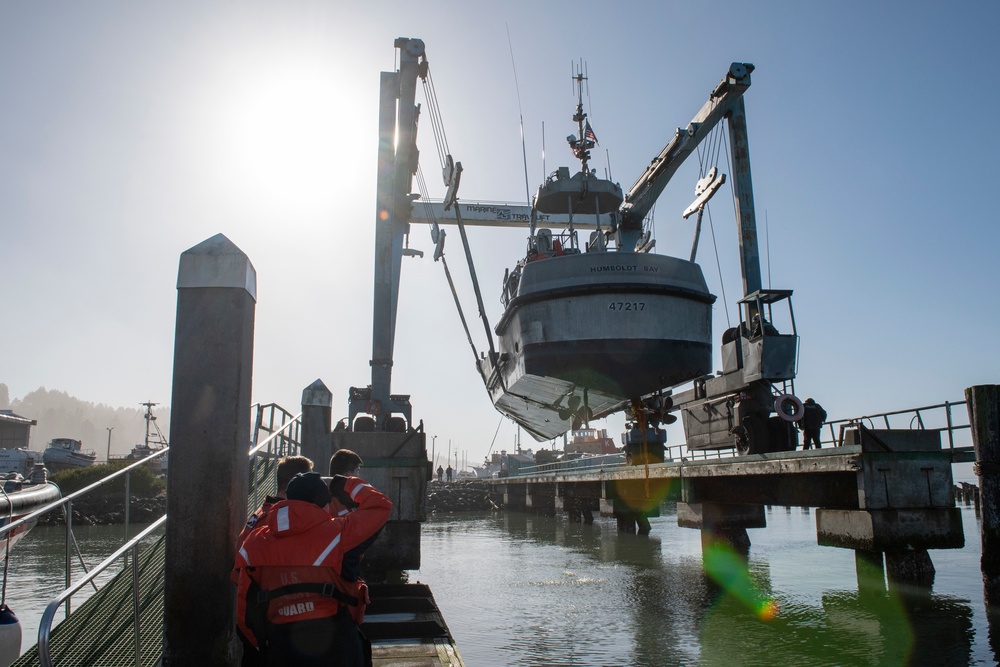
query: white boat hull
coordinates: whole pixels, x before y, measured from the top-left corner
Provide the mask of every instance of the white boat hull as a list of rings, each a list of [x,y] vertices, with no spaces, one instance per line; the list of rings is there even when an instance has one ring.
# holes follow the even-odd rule
[[[586,407],[594,419],[621,409],[631,400],[712,372],[711,317],[713,299],[698,265],[664,255],[607,252],[568,255],[525,264],[517,291],[496,330],[499,338],[499,362],[494,368],[486,359],[481,366],[496,408],[522,425],[539,441],[556,437],[574,427]]]

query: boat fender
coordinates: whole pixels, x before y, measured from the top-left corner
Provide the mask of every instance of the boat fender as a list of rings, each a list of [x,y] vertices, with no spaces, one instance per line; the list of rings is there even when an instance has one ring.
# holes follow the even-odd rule
[[[7,667],[17,660],[20,654],[22,632],[20,624],[15,613],[5,604],[0,606],[0,667]]]
[[[774,404],[774,410],[783,421],[790,422],[797,422],[804,416],[804,406],[801,400],[794,395],[785,393],[777,397]]]

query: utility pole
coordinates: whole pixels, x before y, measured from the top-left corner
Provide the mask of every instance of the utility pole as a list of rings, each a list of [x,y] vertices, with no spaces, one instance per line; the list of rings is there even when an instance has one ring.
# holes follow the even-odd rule
[[[435,455],[436,439],[437,435],[433,435],[432,438],[432,458],[431,456],[432,464],[436,461]]]
[[[106,462],[110,464],[110,455],[111,437],[114,427],[107,427],[106,429],[108,433],[107,450],[107,455]]]

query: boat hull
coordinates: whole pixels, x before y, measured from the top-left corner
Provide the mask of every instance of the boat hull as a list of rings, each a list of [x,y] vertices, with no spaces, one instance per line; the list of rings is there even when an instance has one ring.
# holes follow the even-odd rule
[[[668,256],[633,253],[587,253],[562,256],[525,264],[517,290],[497,328],[499,353],[496,366],[485,360],[481,366],[496,408],[525,427],[538,440],[551,439],[574,427],[581,417],[597,418],[621,409],[632,399],[712,373],[711,321],[712,297],[698,265]]]
[[[61,498],[61,493],[57,485],[50,482],[43,484],[27,485],[18,490],[9,491],[5,494],[0,494],[0,528],[14,522],[47,505],[57,501]],[[9,546],[12,547],[25,536],[38,523],[36,519],[25,523],[6,534],[0,539],[0,543],[6,544],[9,538]]]

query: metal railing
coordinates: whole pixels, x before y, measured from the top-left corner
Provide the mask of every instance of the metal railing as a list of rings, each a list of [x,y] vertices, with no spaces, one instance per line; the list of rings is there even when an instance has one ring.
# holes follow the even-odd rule
[[[946,448],[952,451],[972,449],[971,433],[965,401],[956,401],[831,421],[825,423],[821,433],[821,444],[834,447],[843,445],[846,430],[860,425],[872,429],[901,429],[937,431],[947,438]],[[625,468],[624,455],[620,453],[533,465],[521,465],[507,477],[520,477],[553,474],[567,474],[591,472],[596,468],[609,470]],[[731,458],[737,455],[735,448],[729,449],[688,451],[686,443],[666,446],[664,462],[682,462]],[[830,437],[823,437],[826,432]]]
[[[15,521],[0,528],[0,541],[8,533],[30,522],[34,522],[44,515],[61,508],[64,512],[66,540],[65,556],[65,584],[68,589],[72,584],[72,564],[74,549],[83,570],[87,574],[87,567],[83,559],[74,535],[72,519],[74,501],[101,487],[106,485],[124,476],[124,527],[123,544],[128,542],[131,500],[130,485],[132,471],[167,454],[169,448],[165,448],[156,453],[127,466],[77,491],[34,511]],[[70,614],[70,606],[67,602],[66,614]]]
[[[59,507],[65,506],[67,515],[67,540],[72,542],[72,501],[88,492],[112,481],[122,475],[126,476],[126,529],[124,545],[89,572],[82,562],[86,575],[74,584],[70,579],[70,559],[67,555],[67,588],[47,606],[38,630],[38,655],[40,664],[47,667],[51,665],[51,644],[52,624],[57,608],[65,603],[68,618],[72,596],[89,584],[97,590],[94,578],[120,559],[124,559],[124,566],[120,576],[127,571],[131,554],[131,583],[135,645],[135,665],[141,665],[141,628],[139,602],[140,580],[138,568],[138,545],[166,523],[166,513],[130,541],[127,537],[128,524],[129,474],[131,470],[167,453],[169,447],[164,449],[62,499],[36,511],[13,523],[0,529],[0,539],[8,531]],[[301,414],[295,415],[274,404],[252,406],[253,417],[251,447],[248,453],[250,469],[248,489],[248,511],[254,511],[266,495],[277,490],[274,473],[279,457],[297,454],[300,448]],[[162,608],[162,590],[158,603]]]
[[[119,559],[124,557],[126,569],[131,555],[133,631],[136,666],[141,665],[141,636],[141,612],[139,592],[139,543],[165,524],[167,516],[163,516],[121,547],[101,563],[92,569],[80,580],[62,592],[45,607],[38,630],[38,655],[42,667],[52,667],[52,663],[49,642],[52,629],[52,623],[59,607],[65,602],[68,608],[72,596],[95,579],[97,575],[109,567]]]
[[[881,429],[930,430],[937,431],[947,438],[947,449],[953,450],[972,446],[970,425],[965,401],[956,401],[915,408],[887,412],[827,422],[824,426],[823,433],[829,432],[829,438],[821,437],[821,444],[839,446],[843,444],[845,430],[852,427],[864,426],[870,429]],[[956,444],[956,433],[961,441]],[[968,441],[963,437],[968,432]]]

